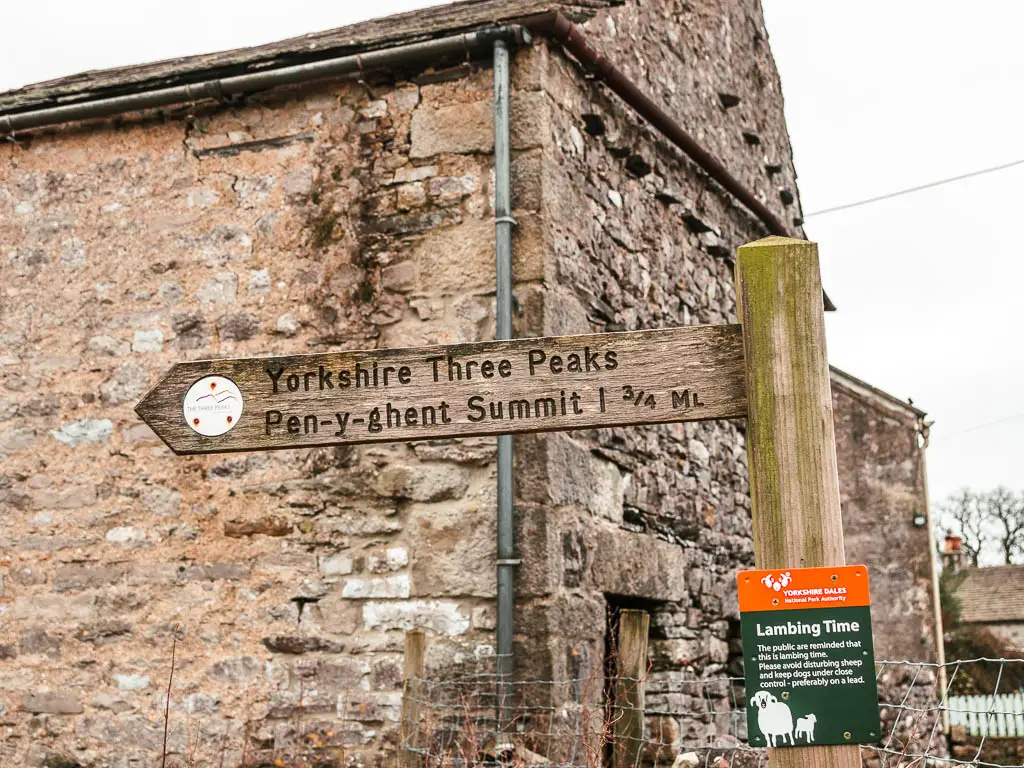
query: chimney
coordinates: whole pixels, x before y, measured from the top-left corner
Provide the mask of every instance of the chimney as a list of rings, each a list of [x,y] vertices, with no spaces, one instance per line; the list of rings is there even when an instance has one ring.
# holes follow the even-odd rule
[[[958,535],[954,534],[952,530],[947,530],[944,542],[942,557],[943,568],[948,569],[954,574],[960,572],[962,557],[962,537]]]

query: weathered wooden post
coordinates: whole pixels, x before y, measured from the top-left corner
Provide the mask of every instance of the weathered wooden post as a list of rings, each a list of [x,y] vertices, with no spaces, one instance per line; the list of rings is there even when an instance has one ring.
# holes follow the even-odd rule
[[[400,764],[408,768],[420,765],[422,761],[419,752],[423,743],[422,703],[424,691],[423,678],[425,666],[425,633],[419,629],[406,632],[405,641],[403,672],[403,691],[401,717],[401,731]]]
[[[845,564],[831,393],[826,350],[821,278],[816,244],[788,238],[769,237],[738,248],[736,280],[745,359],[748,408],[747,433],[756,568],[763,569],[832,566]],[[771,749],[770,761],[773,768],[857,768],[860,764],[860,746],[854,744]]]
[[[633,768],[639,765],[643,742],[645,697],[645,687],[649,625],[649,615],[646,611],[625,609],[620,612],[616,662],[615,709],[612,714],[614,735],[613,768]]]

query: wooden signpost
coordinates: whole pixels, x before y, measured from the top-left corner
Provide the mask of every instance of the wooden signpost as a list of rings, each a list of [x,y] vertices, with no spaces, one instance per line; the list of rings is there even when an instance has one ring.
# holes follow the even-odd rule
[[[136,411],[177,454],[213,453],[308,447],[323,445],[460,437],[739,417],[746,413],[740,326],[733,325],[489,342],[433,347],[178,363],[136,407]]]
[[[349,443],[417,440],[746,417],[756,565],[760,570],[844,565],[833,417],[825,342],[822,292],[816,244],[771,236],[738,249],[736,284],[741,324],[489,342],[432,347],[182,363],[174,366],[135,409],[176,454],[189,454],[297,448]],[[853,768],[861,764],[857,745],[849,744],[775,747],[770,755],[773,768]]]

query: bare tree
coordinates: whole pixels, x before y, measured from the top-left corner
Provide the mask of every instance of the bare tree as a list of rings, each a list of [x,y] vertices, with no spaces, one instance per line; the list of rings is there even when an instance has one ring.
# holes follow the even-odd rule
[[[965,488],[949,497],[940,505],[942,526],[952,530],[961,536],[963,550],[969,565],[977,567],[982,551],[991,546],[998,550],[1003,563],[1012,564],[1024,561],[1024,492],[1016,493],[1000,485],[993,490],[980,492]]]
[[[962,540],[962,548],[967,558],[969,565],[977,567],[982,549],[991,541],[991,537],[986,505],[982,501],[982,494],[964,488],[950,496],[940,506],[943,527],[948,528],[959,534]]]
[[[1002,485],[982,496],[987,519],[997,531],[996,542],[1001,550],[1005,564],[1013,564],[1019,558],[1024,559],[1024,493],[1014,493]]]

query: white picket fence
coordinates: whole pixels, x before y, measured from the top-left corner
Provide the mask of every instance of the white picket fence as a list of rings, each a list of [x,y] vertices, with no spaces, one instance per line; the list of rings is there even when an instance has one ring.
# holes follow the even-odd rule
[[[1024,737],[1024,694],[1019,692],[1012,694],[994,695],[952,696],[948,697],[949,722],[953,726],[966,726],[969,735],[996,737]]]

